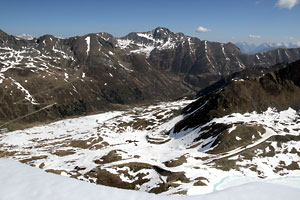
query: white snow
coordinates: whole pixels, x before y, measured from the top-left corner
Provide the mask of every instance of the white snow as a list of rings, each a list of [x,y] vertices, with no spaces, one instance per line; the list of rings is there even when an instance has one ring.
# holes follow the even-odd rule
[[[289,56],[287,51],[284,51],[288,59],[291,57]]]
[[[171,196],[157,195],[140,192],[119,189],[96,185],[57,175],[46,173],[39,169],[30,167],[12,160],[4,159],[0,159],[0,189],[0,194],[1,200],[68,200],[94,200],[99,199],[122,200],[126,199],[131,200],[209,200],[218,200],[222,199],[235,200],[251,200],[255,199],[264,200],[280,200],[284,199],[293,200],[297,200],[300,194],[300,190],[295,188],[273,184],[258,182],[254,182],[247,184],[230,188],[222,191],[200,196]]]
[[[241,138],[237,136],[236,135],[236,140],[239,140],[237,141],[241,140]]]
[[[126,40],[118,39],[117,42],[117,46],[122,49],[126,49],[127,48],[133,43],[134,43],[134,41],[127,39]]]
[[[212,68],[216,68],[215,67],[212,63],[208,55],[208,48],[207,41],[205,41],[205,54],[208,61],[212,67]]]
[[[233,125],[229,130],[228,128],[228,133],[230,133],[235,130],[237,126],[235,125]]]
[[[167,38],[169,39],[161,45],[157,47],[159,50],[170,49],[174,49],[176,47],[176,43],[174,42],[173,41],[171,38]]]
[[[64,59],[74,60],[72,61],[76,60],[71,56],[67,54],[63,51],[61,50],[55,49],[54,45],[52,48],[52,52],[53,50],[56,54],[57,53],[61,54]]]
[[[230,61],[230,58],[228,58],[227,53],[226,55],[224,44],[221,44],[222,51],[224,56],[227,61]]]
[[[37,103],[35,99],[33,97],[29,92],[29,91],[24,88],[20,83],[16,81],[12,78],[9,79],[16,85],[18,89],[22,91],[24,94],[25,92],[25,100],[29,101],[31,104],[40,104],[38,103]]]
[[[31,35],[29,34],[21,34],[16,37],[24,39],[27,40],[31,40],[35,38]]]
[[[208,49],[207,45],[207,41],[205,41],[205,53],[207,53]]]
[[[237,63],[238,63],[240,68],[243,69],[247,68],[246,67],[243,63],[241,63],[239,59],[236,57]]]
[[[67,83],[67,80],[69,77],[68,73],[64,73],[64,79]]]
[[[142,33],[138,33],[136,34],[140,37],[143,37],[149,40],[151,40],[155,42],[155,40],[151,34]]]
[[[22,47],[21,50],[16,50],[12,48],[6,47],[0,47],[0,63],[2,66],[0,72],[0,78],[6,78],[5,73],[11,69],[18,68],[29,68],[33,73],[44,72],[51,74],[55,73],[56,69],[60,69],[59,64],[64,61],[61,58],[72,60],[75,60],[72,56],[62,50],[58,50],[53,47],[53,51],[55,54],[51,57],[44,54],[40,51],[34,48],[30,47]],[[48,61],[53,61],[59,65],[54,66]]]
[[[143,41],[137,41],[126,39],[117,39],[117,47],[121,48],[122,49],[129,49],[131,54],[132,53],[143,54],[148,58],[153,50],[157,48],[157,49],[161,50],[168,49],[172,49],[176,47],[176,41],[179,39],[177,38],[168,37],[166,41],[159,39],[157,39],[153,37],[153,32],[148,32],[146,33],[137,33],[137,36],[141,38],[147,39],[147,41],[141,40]]]
[[[129,69],[119,62],[118,62],[120,66],[124,69],[129,72],[133,72],[133,70]]]
[[[192,38],[188,37],[187,37],[189,45],[190,53],[195,53],[194,43],[192,42]]]
[[[89,55],[90,47],[90,36],[89,36],[85,38],[87,46],[87,50],[86,51],[87,55]]]
[[[151,53],[154,48],[155,50],[155,46],[151,46],[151,45],[149,46],[144,46],[136,50],[132,50],[130,51],[131,53],[144,54],[146,55],[146,58],[149,58]]]

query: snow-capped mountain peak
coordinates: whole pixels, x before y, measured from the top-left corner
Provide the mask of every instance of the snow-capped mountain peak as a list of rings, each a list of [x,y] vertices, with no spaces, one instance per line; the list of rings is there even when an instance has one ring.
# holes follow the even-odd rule
[[[21,38],[27,40],[31,40],[35,38],[35,37],[29,34],[21,34],[16,36],[19,38]]]
[[[292,42],[288,43],[280,42],[275,43],[267,42],[260,44],[258,44],[258,45],[245,42],[239,42],[234,44],[236,45],[236,46],[240,48],[240,49],[243,53],[252,54],[253,54],[261,52],[273,50],[279,48],[299,48],[300,46],[300,42]]]

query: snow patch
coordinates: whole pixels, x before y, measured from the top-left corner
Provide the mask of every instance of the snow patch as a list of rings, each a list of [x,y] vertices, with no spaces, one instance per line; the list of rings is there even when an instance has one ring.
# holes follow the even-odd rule
[[[16,85],[18,89],[22,91],[24,94],[25,92],[25,100],[29,101],[31,104],[40,104],[38,103],[37,103],[35,99],[33,97],[29,92],[29,91],[24,88],[20,83],[16,81],[12,78],[9,79]]]
[[[85,39],[87,46],[87,50],[86,51],[87,55],[89,55],[90,47],[90,36],[86,37]]]

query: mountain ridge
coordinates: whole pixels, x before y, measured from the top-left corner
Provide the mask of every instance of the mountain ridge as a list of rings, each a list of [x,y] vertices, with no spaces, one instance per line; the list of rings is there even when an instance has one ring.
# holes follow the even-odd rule
[[[179,33],[174,33],[167,29],[159,27],[147,32],[130,33],[126,36],[117,38],[107,33],[97,33],[63,39],[50,35],[45,35],[33,40],[26,40],[1,32],[0,37],[0,81],[2,104],[0,115],[0,121],[7,121],[24,116],[33,111],[42,109],[44,105],[54,105],[53,107],[46,109],[31,117],[26,117],[25,121],[33,122],[42,119],[46,116],[55,119],[68,116],[79,115],[126,105],[174,99],[191,94],[217,81],[223,76],[255,66],[269,67],[277,63],[293,61],[300,58],[300,49],[290,49],[273,51],[254,55],[248,55],[241,53],[237,47],[230,43],[226,44],[202,40]]]

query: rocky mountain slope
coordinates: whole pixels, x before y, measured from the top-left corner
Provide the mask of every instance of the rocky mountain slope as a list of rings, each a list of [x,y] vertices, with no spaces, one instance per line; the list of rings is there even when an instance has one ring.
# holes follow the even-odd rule
[[[261,177],[267,177],[266,172],[255,162],[261,158],[270,161],[265,163],[273,172],[282,175],[287,175],[290,173],[284,170],[292,171],[295,170],[299,172],[300,168],[297,160],[299,160],[299,148],[291,144],[297,144],[300,140],[299,130],[300,90],[299,78],[300,68],[300,61],[296,61],[277,71],[270,72],[259,77],[236,78],[229,80],[222,80],[209,88],[199,92],[197,100],[183,109],[183,119],[177,122],[175,126],[167,133],[172,137],[178,138],[185,137],[189,137],[187,146],[198,145],[199,150],[216,156],[217,160],[216,164],[228,170],[233,169],[246,170],[242,169],[248,162],[247,166]],[[282,153],[288,154],[289,158],[278,161]],[[246,73],[246,75],[248,70],[237,74],[238,77]],[[276,162],[269,158],[274,156],[277,160]],[[211,161],[216,161],[214,157]]]
[[[300,84],[299,80],[300,66],[300,60],[298,60],[277,71],[264,74],[264,71],[260,71],[262,69],[255,69],[254,71],[258,70],[263,74],[261,77],[252,77],[249,75],[243,77],[244,73],[249,74],[249,69],[243,72],[237,73],[237,78],[231,78],[236,76],[234,75],[230,76],[226,79],[224,79],[198,93],[199,98],[192,104],[186,107],[182,112],[187,116],[184,120],[176,125],[174,131],[177,132],[185,128],[190,128],[202,125],[215,118],[219,118],[236,112],[241,113],[251,112],[255,111],[260,113],[266,111],[269,107],[274,108],[280,111],[290,108],[297,110],[300,110]]]
[[[187,36],[181,33],[173,33],[165,28],[157,28],[151,31],[140,33],[131,33],[121,38],[116,38],[107,33],[99,33],[73,37],[65,39],[57,38],[51,35],[46,35],[30,40],[26,40],[0,31],[0,96],[1,100],[0,117],[1,127],[8,127],[12,129],[23,127],[19,123],[24,123],[52,120],[68,116],[80,115],[93,112],[114,109],[124,105],[174,99],[201,89],[218,80],[221,76],[255,66],[268,67],[274,64],[284,62],[290,62],[300,58],[300,49],[282,49],[254,55],[248,55],[241,53],[237,47],[230,43],[224,44],[213,42],[205,41]]]

